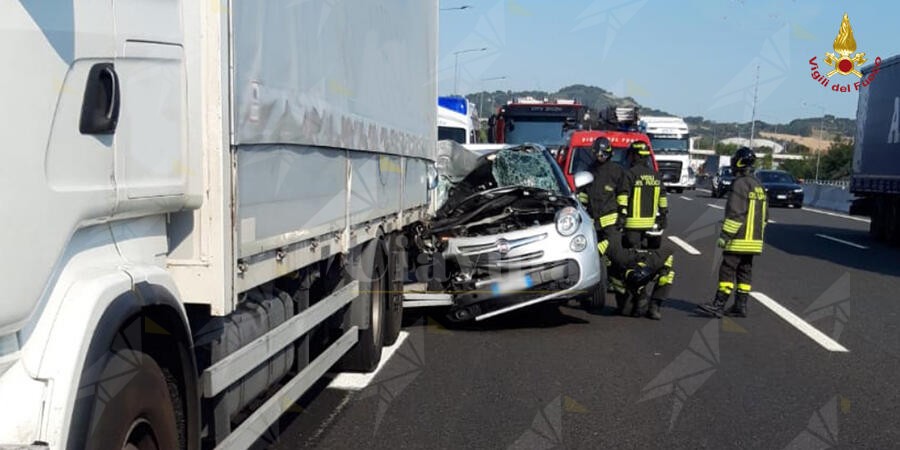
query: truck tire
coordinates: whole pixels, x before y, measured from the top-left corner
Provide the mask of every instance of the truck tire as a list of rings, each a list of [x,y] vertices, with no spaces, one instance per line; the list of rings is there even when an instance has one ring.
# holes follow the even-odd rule
[[[369,264],[372,270],[361,270],[358,278],[360,282],[360,297],[368,296],[369,302],[368,314],[370,326],[366,329],[359,330],[358,342],[343,356],[340,365],[342,371],[369,373],[376,369],[380,360],[384,339],[384,327],[387,308],[387,292],[390,287],[387,282],[384,246],[381,242],[375,242],[373,255],[369,256],[362,264]]]
[[[387,273],[389,290],[387,296],[386,313],[384,317],[384,338],[383,345],[388,346],[393,345],[399,337],[403,315],[403,290],[406,273],[406,261],[405,236],[399,233],[391,236],[388,241],[388,269]]]
[[[166,375],[153,358],[139,351],[123,349],[110,354],[97,378],[97,385],[89,388],[93,391],[88,401],[92,408],[83,448],[98,449],[121,449],[125,448],[150,449],[171,449],[184,448],[180,432],[181,422],[178,411],[181,411],[181,402],[175,382]],[[81,445],[73,441],[69,447]],[[86,385],[82,379],[82,389]]]

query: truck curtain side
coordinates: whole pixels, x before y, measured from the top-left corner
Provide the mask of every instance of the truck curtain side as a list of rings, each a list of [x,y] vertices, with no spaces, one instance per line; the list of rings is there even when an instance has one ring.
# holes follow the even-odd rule
[[[4,172],[2,201],[14,218],[8,225],[21,232],[15,239],[6,231],[0,243],[7,254],[36,254],[18,264],[3,263],[4,281],[24,302],[0,306],[0,443],[44,443],[53,448],[118,448],[151,436],[160,448],[247,448],[295,401],[336,363],[346,370],[369,371],[377,365],[383,344],[391,344],[399,332],[407,243],[416,225],[429,216],[430,176],[436,153],[437,2],[292,2],[198,2],[182,0],[135,0],[117,5],[77,1],[60,8],[25,1],[0,7],[0,31],[15,30],[18,44],[0,43],[4,52],[43,75],[33,80],[21,73],[0,70],[0,99],[28,106],[21,119],[0,125],[4,134],[17,136],[17,172]]]
[[[878,61],[862,69],[864,83],[861,83],[857,114],[857,130],[850,190],[859,197],[851,206],[851,213],[871,216],[870,233],[874,238],[894,244],[900,244],[900,164],[896,158],[900,145],[900,56]]]

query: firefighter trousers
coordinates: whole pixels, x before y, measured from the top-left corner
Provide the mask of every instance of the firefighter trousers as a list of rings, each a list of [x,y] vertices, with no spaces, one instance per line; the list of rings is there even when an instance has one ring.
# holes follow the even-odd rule
[[[719,272],[717,295],[717,300],[726,301],[735,290],[738,295],[748,295],[751,290],[753,254],[742,254],[738,253],[724,252],[722,261]]]

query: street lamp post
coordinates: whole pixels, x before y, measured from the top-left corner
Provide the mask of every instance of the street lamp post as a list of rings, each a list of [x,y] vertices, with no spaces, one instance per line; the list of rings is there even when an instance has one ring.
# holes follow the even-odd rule
[[[496,76],[498,77],[493,77],[481,79],[480,81],[483,82],[491,81],[506,80],[508,76]],[[479,114],[483,112],[483,98],[484,90],[483,85],[481,91],[479,95]]]
[[[821,110],[822,114],[820,121],[820,141],[824,141],[824,124],[826,108],[820,105],[807,103],[808,102],[802,102],[802,106],[811,106],[817,108]],[[819,178],[819,170],[820,166],[821,150],[816,152],[816,159],[815,180],[818,184]]]
[[[488,49],[484,47],[482,48],[474,48],[462,50],[457,51],[453,53],[454,55],[454,95],[458,95],[458,63],[459,55],[462,54],[476,52],[482,52]]]

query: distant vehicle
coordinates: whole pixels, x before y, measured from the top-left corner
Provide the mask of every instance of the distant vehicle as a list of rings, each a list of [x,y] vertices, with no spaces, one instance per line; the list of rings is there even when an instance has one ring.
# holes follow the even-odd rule
[[[708,155],[702,166],[702,171],[705,176],[711,178],[719,174],[722,168],[730,167],[731,157],[724,155]]]
[[[531,97],[514,99],[499,108],[497,112],[489,120],[489,131],[488,140],[492,143],[502,143],[517,144],[534,143],[549,147],[561,145],[565,140],[568,131],[577,129],[579,125],[583,123],[586,108],[574,100],[557,99],[553,100],[538,100]]]
[[[735,177],[732,172],[730,167],[721,167],[715,174],[712,179],[711,195],[714,197],[719,198],[723,197],[731,188]]]
[[[578,297],[601,307],[607,291],[605,268],[600,262],[592,220],[570,190],[560,170],[543,146],[530,144],[518,146],[504,146],[498,150],[478,156],[455,155],[455,161],[439,166],[442,180],[438,189],[450,179],[444,176],[447,170],[458,171],[460,165],[469,165],[467,174],[450,183],[448,199],[441,205],[420,244],[421,251],[435,259],[434,267],[445,267],[444,277],[432,277],[422,300],[431,303],[436,295],[445,294],[450,319],[456,321],[481,320],[533,305]],[[415,295],[408,294],[404,305],[415,306]],[[579,174],[579,184],[591,182],[589,174]]]
[[[629,145],[637,140],[649,144],[649,138],[641,132],[613,131],[602,131],[577,131],[571,134],[568,142],[557,155],[556,159],[564,174],[570,189],[575,189],[574,179],[576,173],[589,170],[595,159],[592,149],[592,145],[595,139],[602,137],[609,139],[613,149],[613,161],[627,168],[627,150]],[[650,160],[655,171],[657,169],[655,157],[651,149],[651,156]]]
[[[758,170],[755,174],[757,178],[766,190],[769,205],[774,206],[784,206],[802,208],[804,197],[804,191],[802,185],[788,172],[776,170]]]
[[[476,110],[470,102],[466,98],[458,96],[443,96],[438,98],[437,116],[438,132],[438,140],[452,140],[461,144],[470,144],[476,142],[476,134],[479,127]]]
[[[675,117],[641,116],[640,121],[640,126],[650,139],[651,147],[655,153],[661,177],[666,187],[679,193],[686,189],[693,189],[696,183],[690,166],[690,138],[688,126],[682,118]]]
[[[870,65],[862,69],[864,80],[872,76],[877,67],[877,76],[872,82],[861,84],[857,115],[857,128],[850,191],[859,197],[850,207],[851,214],[871,216],[870,233],[875,239],[900,245],[900,161],[897,157],[900,152],[900,88],[900,55],[881,61],[879,66]]]

